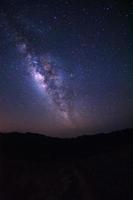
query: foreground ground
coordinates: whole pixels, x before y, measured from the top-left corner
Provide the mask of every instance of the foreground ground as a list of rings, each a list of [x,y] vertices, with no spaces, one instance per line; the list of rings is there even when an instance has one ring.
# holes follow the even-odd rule
[[[28,134],[26,135],[19,135],[16,133],[8,135],[1,134],[0,139],[1,144],[0,155],[0,199],[3,200],[107,200],[111,200],[115,199],[120,200],[125,200],[132,199],[132,185],[131,183],[133,179],[132,150],[133,150],[132,143],[133,143],[132,136],[132,129],[117,133],[112,133],[108,135],[104,135],[88,137],[86,136],[75,139],[59,140],[61,139],[51,139],[46,137]]]

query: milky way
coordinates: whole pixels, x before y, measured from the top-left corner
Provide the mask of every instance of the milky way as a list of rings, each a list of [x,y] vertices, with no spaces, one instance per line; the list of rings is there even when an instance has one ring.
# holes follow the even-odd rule
[[[67,93],[70,93],[66,90],[66,86],[63,79],[63,74],[57,63],[55,59],[52,59],[52,56],[47,54],[45,55],[39,55],[41,56],[35,54],[34,50],[28,50],[30,49],[26,43],[17,41],[16,46],[21,55],[23,55],[23,61],[27,68],[30,73],[30,74],[38,88],[39,89],[43,92],[45,96],[49,103],[49,104],[53,104],[57,110],[58,114],[60,114],[61,119],[65,118],[64,119],[66,124],[70,126],[70,127],[74,125],[71,120],[72,120],[72,97]]]

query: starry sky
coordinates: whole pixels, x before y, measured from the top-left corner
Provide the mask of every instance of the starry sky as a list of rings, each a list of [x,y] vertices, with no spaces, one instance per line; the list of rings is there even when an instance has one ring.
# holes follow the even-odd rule
[[[64,0],[32,0],[18,1],[12,0],[8,1],[4,0],[0,6],[0,131],[3,132],[17,131],[22,132],[36,132],[46,134],[52,136],[74,136],[86,133],[91,134],[133,127],[132,122],[133,114],[132,110],[133,104],[133,60],[131,54],[133,47],[133,41],[131,37],[131,31],[130,18],[133,13],[133,2],[127,3],[127,1],[114,0],[104,1],[92,0],[88,1]]]

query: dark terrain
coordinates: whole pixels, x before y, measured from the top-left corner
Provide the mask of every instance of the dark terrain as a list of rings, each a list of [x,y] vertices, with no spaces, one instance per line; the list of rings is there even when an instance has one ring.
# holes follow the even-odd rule
[[[117,132],[113,132],[109,134],[101,134],[93,136],[83,136],[71,139],[62,139],[52,138],[40,135],[27,133],[25,134],[16,133],[4,134],[0,133],[0,200],[111,200],[115,199],[120,200],[124,200],[133,199],[132,194],[133,188],[132,184],[133,176],[133,159],[132,155],[133,149],[133,129],[128,129]]]

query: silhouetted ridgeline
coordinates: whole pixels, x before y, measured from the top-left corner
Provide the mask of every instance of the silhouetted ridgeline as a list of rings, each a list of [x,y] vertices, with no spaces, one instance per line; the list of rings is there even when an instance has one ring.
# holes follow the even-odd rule
[[[132,154],[133,150],[133,130],[130,129],[125,130],[108,134],[101,134],[93,136],[83,136],[72,139],[66,139],[52,138],[41,135],[27,133],[27,134],[14,133],[8,134],[0,134],[0,200],[116,200],[133,200],[132,196],[133,190],[132,191],[133,173],[133,158]]]
[[[22,157],[30,159],[35,158],[39,159],[42,158],[51,158],[63,156],[63,158],[68,157],[75,156],[79,157],[80,156],[92,155],[97,154],[104,152],[114,151],[117,149],[125,148],[123,147],[129,145],[130,147],[133,142],[133,129],[129,129],[125,130],[114,132],[107,134],[99,134],[91,136],[85,135],[87,136],[80,136],[76,138],[62,139],[58,138],[48,137],[44,135],[34,134],[29,133],[23,134],[19,133],[1,134],[0,138],[1,146],[1,150],[3,154],[10,157],[10,156],[22,158]]]

